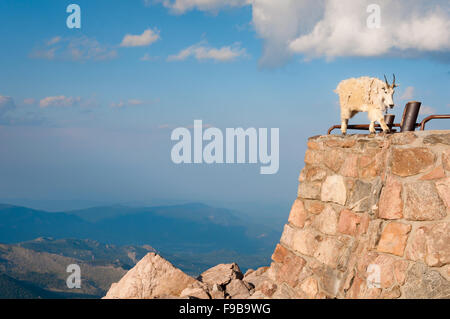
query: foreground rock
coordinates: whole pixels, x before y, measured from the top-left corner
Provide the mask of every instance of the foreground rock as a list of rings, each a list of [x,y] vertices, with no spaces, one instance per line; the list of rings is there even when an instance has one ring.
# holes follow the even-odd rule
[[[195,282],[196,280],[175,267],[165,259],[154,253],[149,253],[142,259],[130,270],[126,274],[118,283],[114,283],[106,294],[105,299],[138,299],[163,298],[179,296],[184,289]]]
[[[144,299],[167,298],[210,299],[250,298],[255,292],[255,286],[261,287],[261,292],[268,289],[259,284],[268,280],[263,275],[266,269],[254,271],[251,276],[248,276],[248,280],[245,279],[237,264],[221,264],[209,269],[204,272],[196,279],[188,275],[176,268],[169,262],[160,256],[154,253],[149,253],[117,283],[113,283],[104,299]]]

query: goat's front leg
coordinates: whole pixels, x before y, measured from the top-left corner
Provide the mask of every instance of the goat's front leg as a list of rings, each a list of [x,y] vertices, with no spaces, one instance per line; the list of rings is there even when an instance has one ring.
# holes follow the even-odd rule
[[[375,128],[375,121],[371,121],[370,124],[369,128],[369,132],[372,134],[375,134],[376,133]]]
[[[389,133],[390,131],[390,130],[386,123],[385,122],[384,118],[380,118],[378,122],[380,123],[381,127],[382,128],[384,133]]]
[[[348,119],[342,119],[341,126],[341,131],[343,135],[346,135],[347,131]]]

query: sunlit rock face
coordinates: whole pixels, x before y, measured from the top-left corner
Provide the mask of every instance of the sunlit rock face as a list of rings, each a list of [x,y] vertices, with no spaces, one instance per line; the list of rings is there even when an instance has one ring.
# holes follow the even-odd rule
[[[274,295],[280,290],[285,291],[283,295],[295,298],[450,298],[450,209],[450,169],[449,165],[450,141],[450,131],[423,131],[382,135],[318,136],[309,139],[305,159],[305,166],[300,174],[300,184],[299,191],[279,244],[274,253],[269,271],[272,275],[278,288]]]

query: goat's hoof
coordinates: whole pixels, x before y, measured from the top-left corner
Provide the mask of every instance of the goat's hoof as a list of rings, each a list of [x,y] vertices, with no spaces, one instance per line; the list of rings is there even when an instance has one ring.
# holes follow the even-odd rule
[[[340,135],[345,136],[348,134],[346,132],[341,132],[343,133]]]

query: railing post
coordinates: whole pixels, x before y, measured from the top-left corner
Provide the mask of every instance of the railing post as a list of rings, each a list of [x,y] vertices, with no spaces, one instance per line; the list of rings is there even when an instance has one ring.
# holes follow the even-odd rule
[[[385,122],[387,126],[388,126],[391,131],[392,129],[392,127],[394,123],[395,115],[393,114],[386,114],[384,117]]]
[[[401,124],[401,132],[412,131],[414,131],[416,127],[416,123],[419,112],[421,106],[421,102],[413,101],[412,102],[408,102],[405,107]]]

